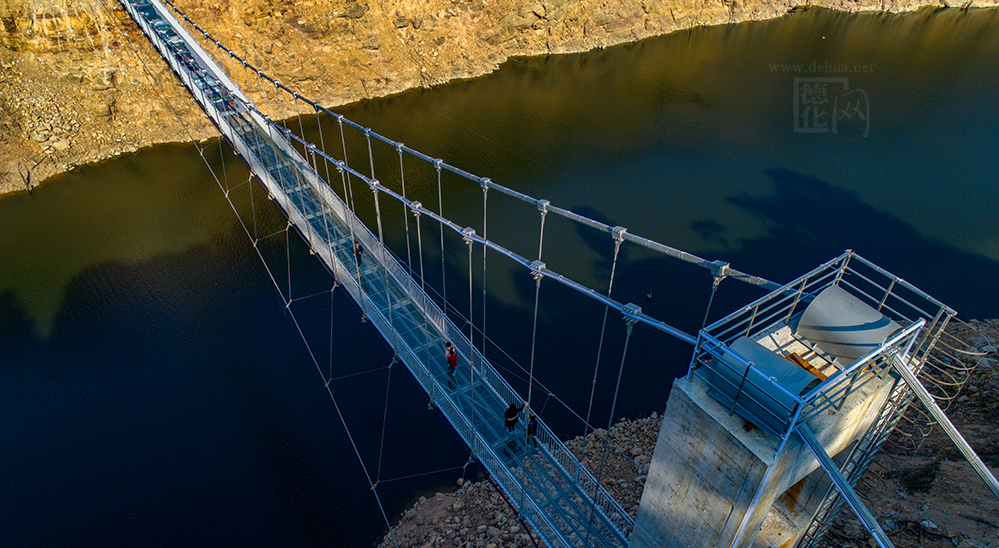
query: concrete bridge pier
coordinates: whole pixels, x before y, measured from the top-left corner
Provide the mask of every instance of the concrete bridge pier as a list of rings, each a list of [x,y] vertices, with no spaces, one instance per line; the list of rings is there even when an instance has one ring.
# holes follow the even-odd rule
[[[630,546],[634,548],[792,547],[804,531],[831,483],[807,447],[793,435],[778,453],[779,437],[747,425],[747,421],[708,394],[708,385],[697,376],[679,379],[673,384],[640,505]],[[883,407],[893,384],[890,376],[883,381],[871,383],[849,397],[840,410],[830,408],[808,422],[827,451],[839,465],[859,438],[866,432]]]

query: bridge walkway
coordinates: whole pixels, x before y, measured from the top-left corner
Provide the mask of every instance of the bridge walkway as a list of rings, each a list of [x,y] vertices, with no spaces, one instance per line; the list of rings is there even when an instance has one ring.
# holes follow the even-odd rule
[[[525,518],[549,546],[617,548],[627,546],[632,520],[542,421],[538,421],[537,449],[527,447],[524,420],[513,434],[508,434],[502,424],[507,403],[523,401],[425,293],[393,256],[332,191],[298,149],[291,144],[281,128],[256,111],[252,103],[158,0],[121,1],[228,141],[241,156],[314,251],[355,300],[469,447]],[[444,342],[452,341],[463,359],[455,377],[447,376]],[[360,264],[355,264],[352,243],[359,240],[365,250]]]

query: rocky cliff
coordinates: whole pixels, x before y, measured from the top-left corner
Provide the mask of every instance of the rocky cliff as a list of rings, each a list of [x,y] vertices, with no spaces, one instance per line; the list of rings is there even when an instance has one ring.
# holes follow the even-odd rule
[[[302,93],[330,106],[489,73],[510,57],[582,51],[637,40],[686,28],[777,17],[802,4],[800,0],[543,0],[524,3],[508,0],[192,0],[177,0],[176,5],[233,50]],[[0,13],[0,193],[23,189],[58,171],[159,142],[206,138],[216,135],[213,128],[115,0],[1,0]],[[925,5],[948,5],[952,0],[821,0],[804,4],[851,11],[871,10],[906,11]],[[960,6],[999,5],[999,0],[969,0]]]

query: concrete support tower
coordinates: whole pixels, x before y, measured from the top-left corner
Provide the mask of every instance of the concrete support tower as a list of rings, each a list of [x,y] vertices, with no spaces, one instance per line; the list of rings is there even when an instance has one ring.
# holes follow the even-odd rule
[[[891,544],[851,488],[863,471],[843,465],[859,442],[866,451],[891,432],[881,427],[887,414],[897,413],[898,391],[905,389],[898,367],[917,372],[933,341],[953,312],[921,292],[917,308],[912,287],[848,251],[845,255],[701,330],[689,373],[673,384],[631,539],[632,548],[793,547],[801,539],[833,483],[856,510],[861,521],[881,546]]]

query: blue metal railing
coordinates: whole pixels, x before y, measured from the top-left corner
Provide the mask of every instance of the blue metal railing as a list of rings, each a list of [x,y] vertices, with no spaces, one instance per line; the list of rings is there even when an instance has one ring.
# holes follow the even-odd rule
[[[925,348],[941,325],[940,318],[955,313],[944,305],[902,280],[852,252],[848,251],[799,278],[704,328],[700,333],[688,376],[696,375],[706,382],[714,395],[750,421],[777,437],[780,449],[795,429],[824,411],[834,407],[838,409],[849,396],[869,383],[887,379],[893,357],[904,358]],[[815,387],[802,394],[792,393],[775,378],[731,349],[731,345],[742,336],[756,340],[796,321],[811,302],[821,291],[832,285],[837,285],[905,327],[885,340],[883,344],[843,366]],[[830,362],[836,357],[824,355],[821,348],[792,334],[795,339]]]

